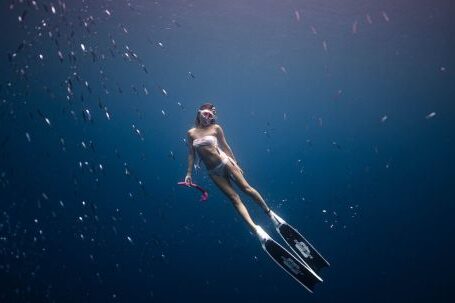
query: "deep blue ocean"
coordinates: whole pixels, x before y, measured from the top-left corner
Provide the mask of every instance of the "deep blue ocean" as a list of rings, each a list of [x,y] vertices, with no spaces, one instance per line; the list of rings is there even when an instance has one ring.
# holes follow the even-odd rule
[[[1,2],[0,87],[0,302],[432,302],[454,302],[455,163],[455,4],[451,1],[416,0],[386,1],[358,0],[331,1],[249,0],[156,0],[7,0]],[[271,260],[229,201],[211,181],[204,167],[193,172],[193,181],[209,190],[209,200],[201,203],[197,191],[176,185],[185,178],[187,164],[186,131],[193,126],[198,106],[209,101],[216,106],[219,123],[250,184],[260,192],[272,209],[301,232],[332,265],[321,272],[324,280],[311,295]],[[272,223],[253,201],[238,190],[252,216],[274,239],[283,244]]]

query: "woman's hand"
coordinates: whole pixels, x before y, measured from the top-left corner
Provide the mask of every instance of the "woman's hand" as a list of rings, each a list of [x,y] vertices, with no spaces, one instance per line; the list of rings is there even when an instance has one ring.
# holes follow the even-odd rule
[[[191,175],[186,175],[184,180],[187,185],[190,186],[191,183],[192,185],[192,179]]]

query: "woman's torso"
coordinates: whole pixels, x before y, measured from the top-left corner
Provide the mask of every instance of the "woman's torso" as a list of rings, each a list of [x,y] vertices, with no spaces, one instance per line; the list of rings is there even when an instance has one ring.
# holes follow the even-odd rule
[[[195,128],[189,133],[193,141],[192,143],[195,150],[198,153],[199,157],[204,163],[208,170],[214,167],[220,163],[221,157],[218,148],[218,141],[215,130],[212,126],[208,129],[199,129]]]

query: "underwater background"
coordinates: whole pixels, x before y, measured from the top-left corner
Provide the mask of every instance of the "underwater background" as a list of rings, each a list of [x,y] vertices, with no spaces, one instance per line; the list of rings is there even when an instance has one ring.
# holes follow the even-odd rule
[[[321,1],[253,0],[213,1],[85,0],[73,1],[5,0],[0,3],[1,34],[0,75],[0,302],[287,302],[452,302],[454,275],[455,147],[455,4],[451,1],[377,1],[367,0]],[[197,108],[204,102],[213,102],[228,142],[245,173],[246,180],[261,193],[273,210],[301,232],[332,265],[321,273],[324,280],[311,295],[268,257],[228,200],[209,179],[204,168],[193,173],[193,181],[208,189],[209,201],[200,202],[198,192],[176,185],[184,178],[187,167],[186,131],[193,126]],[[242,193],[241,197],[253,217],[273,238],[282,242],[271,223],[256,204]]]

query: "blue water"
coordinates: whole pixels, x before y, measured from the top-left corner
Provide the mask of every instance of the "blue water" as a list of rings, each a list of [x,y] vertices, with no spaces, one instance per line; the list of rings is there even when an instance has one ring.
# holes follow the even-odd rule
[[[0,302],[285,302],[451,302],[455,280],[453,254],[455,178],[455,59],[454,5],[449,1],[170,1],[43,1],[13,1],[1,3],[0,119]],[[321,273],[325,281],[311,294],[293,280],[267,256],[225,196],[212,183],[203,169],[194,172],[193,180],[209,190],[209,200],[201,203],[197,192],[175,185],[185,177],[187,165],[186,131],[193,125],[197,107],[209,100],[214,103],[227,140],[244,171],[247,181],[261,193],[273,210],[304,234],[332,265]],[[271,223],[250,198],[240,195],[254,218],[275,240],[280,240]]]

